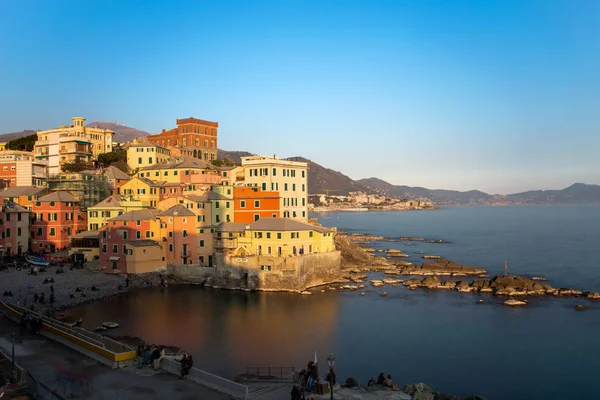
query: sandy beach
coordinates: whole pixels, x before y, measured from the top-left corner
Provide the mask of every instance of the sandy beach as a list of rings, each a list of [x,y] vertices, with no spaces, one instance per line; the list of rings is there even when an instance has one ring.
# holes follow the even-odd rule
[[[57,267],[48,267],[46,272],[39,272],[35,276],[29,274],[29,268],[18,271],[13,269],[0,271],[0,296],[6,291],[12,292],[13,297],[2,296],[2,300],[8,303],[15,303],[19,301],[22,306],[28,307],[34,306],[35,311],[50,315],[58,311],[74,307],[86,303],[117,295],[137,289],[160,285],[160,279],[159,275],[130,276],[129,288],[126,284],[126,276],[107,274],[95,268],[71,269],[67,266],[62,267],[65,273],[56,274]],[[35,293],[39,295],[44,294],[44,304],[34,302]],[[51,286],[54,287],[55,302],[51,306],[50,301]],[[54,283],[43,284],[46,278],[54,278]],[[85,298],[82,292],[76,292],[77,287],[85,289]],[[119,290],[119,282],[123,282],[123,289]],[[97,287],[99,291],[92,291],[93,284]],[[75,297],[71,298],[72,293]]]

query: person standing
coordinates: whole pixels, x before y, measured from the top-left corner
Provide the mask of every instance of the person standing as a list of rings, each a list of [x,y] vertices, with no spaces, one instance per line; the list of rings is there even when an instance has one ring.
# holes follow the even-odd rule
[[[144,346],[141,344],[139,344],[137,350],[136,354],[137,358],[137,368],[140,369],[141,369],[143,364],[144,358]]]
[[[163,347],[162,347],[155,349],[155,356],[154,354],[153,364],[154,370],[158,370],[160,367],[160,362],[163,357],[164,359],[165,353],[165,351]]]
[[[127,289],[129,287],[130,279],[127,277],[125,281]]]

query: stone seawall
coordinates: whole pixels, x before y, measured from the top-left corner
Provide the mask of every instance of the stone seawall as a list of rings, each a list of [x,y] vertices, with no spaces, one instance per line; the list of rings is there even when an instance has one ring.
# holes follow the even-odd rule
[[[233,257],[226,254],[218,254],[216,258],[217,266],[213,268],[202,267],[197,265],[168,265],[167,270],[168,274],[176,281],[184,283],[199,284],[216,288],[235,290],[288,291],[301,292],[310,287],[340,282],[344,281],[340,272],[341,256],[339,251],[326,253],[310,254],[294,257],[251,256],[247,257]]]

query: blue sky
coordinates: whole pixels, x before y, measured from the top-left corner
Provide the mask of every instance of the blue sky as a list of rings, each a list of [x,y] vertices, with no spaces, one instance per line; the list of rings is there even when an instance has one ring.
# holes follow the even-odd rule
[[[376,176],[395,184],[504,193],[533,189],[561,188],[576,182],[600,184],[600,2],[583,0],[368,1],[90,1],[1,1],[0,6],[0,132],[50,128],[69,122],[72,116],[84,116],[90,121],[115,121],[153,133],[175,126],[175,119],[191,116],[220,122],[219,148],[282,156],[301,155],[356,179]]]

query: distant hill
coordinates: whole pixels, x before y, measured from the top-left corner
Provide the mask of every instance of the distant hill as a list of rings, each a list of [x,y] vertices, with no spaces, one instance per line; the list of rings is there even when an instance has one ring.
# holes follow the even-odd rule
[[[123,142],[127,142],[137,138],[144,137],[150,135],[150,133],[144,131],[129,127],[119,124],[111,122],[92,122],[85,125],[91,127],[95,127],[103,129],[107,129],[115,132],[114,141],[122,143]]]
[[[0,134],[0,142],[8,142],[12,140],[17,139],[35,134],[36,134],[36,130],[22,130],[24,131],[10,133]]]
[[[378,192],[385,195],[406,199],[427,198],[438,204],[483,204],[494,196],[476,190],[464,192],[449,190],[434,190],[421,187],[413,187],[401,185],[393,185],[387,182],[377,178],[360,179],[356,182]]]
[[[499,201],[507,201],[512,204],[562,204],[566,205],[571,204],[600,204],[600,186],[580,183],[576,183],[562,190],[544,190],[530,191],[503,196],[494,196]]]
[[[218,149],[217,152],[217,157],[219,160],[223,160],[227,158],[234,162],[234,163],[239,164],[241,163],[241,157],[245,157],[254,155],[254,154],[244,151],[229,151]]]
[[[309,167],[308,174],[308,194],[322,194],[327,192],[328,190],[330,195],[346,195],[350,192],[359,191],[372,192],[372,190],[357,182],[342,173],[322,166],[312,161],[302,157],[291,157],[286,160],[294,161],[307,162]]]

